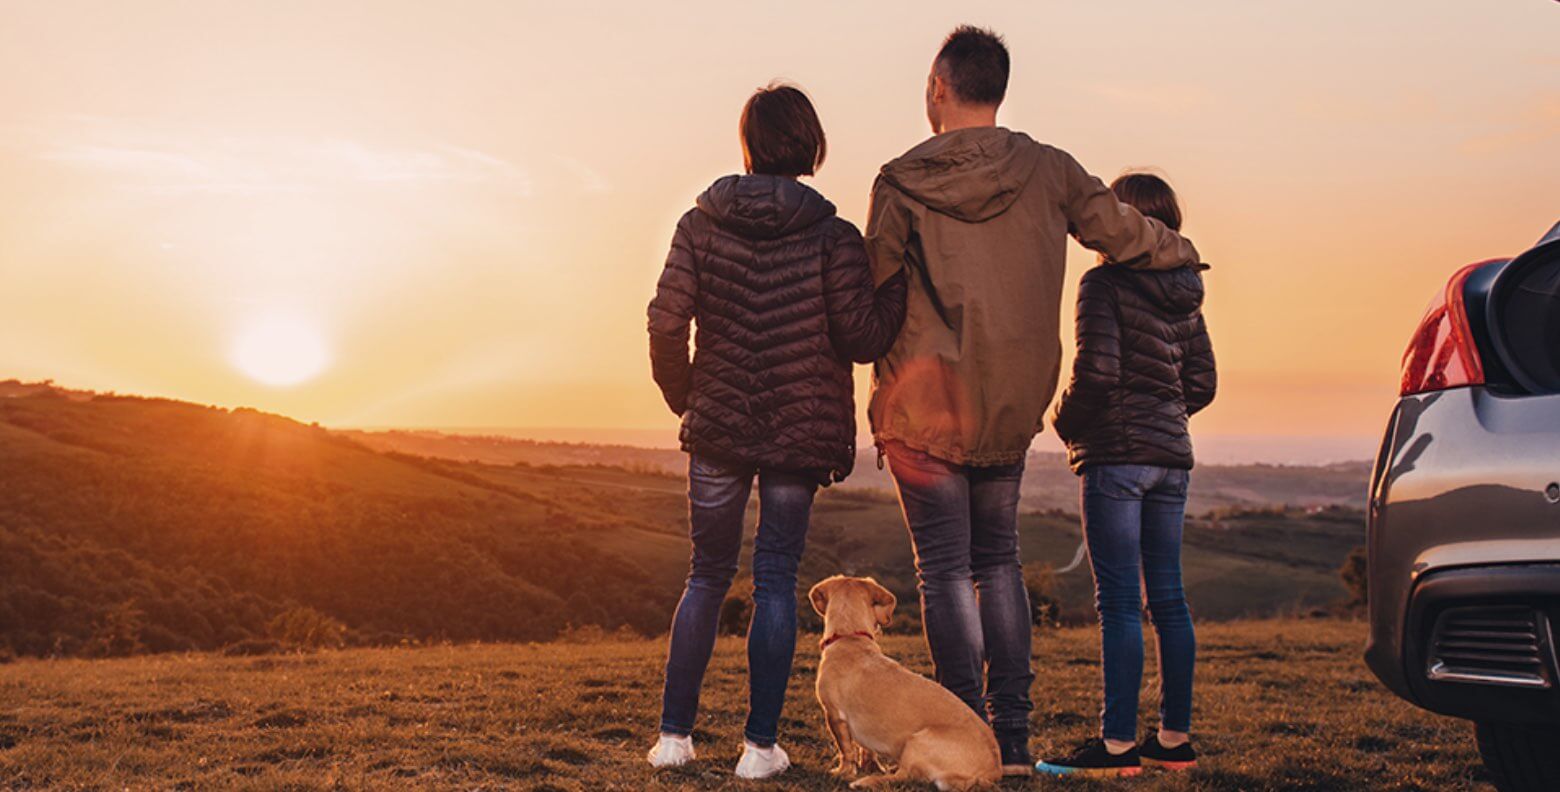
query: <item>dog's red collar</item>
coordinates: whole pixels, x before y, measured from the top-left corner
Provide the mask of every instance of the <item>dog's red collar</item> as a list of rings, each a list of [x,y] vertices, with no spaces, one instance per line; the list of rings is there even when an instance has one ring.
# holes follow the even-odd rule
[[[858,631],[850,633],[828,635],[820,641],[820,651],[845,638],[854,637],[860,637],[869,639],[873,639],[873,634],[865,631]]]

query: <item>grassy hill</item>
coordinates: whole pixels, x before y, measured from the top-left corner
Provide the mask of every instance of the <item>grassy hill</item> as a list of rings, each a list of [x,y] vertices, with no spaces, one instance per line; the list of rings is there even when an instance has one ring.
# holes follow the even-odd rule
[[[0,397],[0,655],[104,655],[226,647],[341,634],[349,644],[381,644],[433,640],[545,640],[574,624],[653,635],[664,630],[687,568],[686,503],[682,478],[647,466],[484,464],[374,450],[353,438],[253,410],[226,410],[173,401],[30,388]],[[1203,620],[1268,615],[1324,605],[1342,597],[1336,569],[1362,535],[1360,515],[1350,510],[1225,509],[1188,525],[1187,581],[1194,608]],[[908,602],[903,627],[915,625],[912,559],[901,516],[892,498],[882,491],[832,488],[820,496],[801,577],[802,586],[840,571],[875,575]],[[1025,513],[1022,526],[1025,565],[1062,567],[1072,558],[1080,540],[1076,516],[1050,511]],[[1065,615],[1085,616],[1092,595],[1086,567],[1056,577],[1054,588]]]
[[[738,639],[721,639],[706,682],[696,764],[656,774],[641,759],[655,726],[664,646],[657,640],[356,650],[259,658],[227,658],[203,654],[96,661],[19,661],[0,668],[0,786],[7,789],[509,789],[546,790],[741,789],[834,790],[845,786],[826,774],[834,756],[811,691],[818,652],[815,641],[802,639],[780,734],[795,763],[780,784],[740,784],[730,774],[740,748],[745,692],[744,654]],[[1365,627],[1355,622],[1330,620],[1201,624],[1195,724],[1203,766],[1187,776],[1150,775],[1130,782],[1008,782],[1002,789],[1034,788],[1239,791],[1488,790],[1467,724],[1417,711],[1380,688],[1358,660]],[[1047,754],[1095,732],[1098,701],[1097,634],[1089,628],[1042,632],[1037,639],[1033,748]],[[890,636],[885,651],[924,674],[929,668],[919,637]],[[1152,683],[1143,700],[1143,718],[1152,716]]]

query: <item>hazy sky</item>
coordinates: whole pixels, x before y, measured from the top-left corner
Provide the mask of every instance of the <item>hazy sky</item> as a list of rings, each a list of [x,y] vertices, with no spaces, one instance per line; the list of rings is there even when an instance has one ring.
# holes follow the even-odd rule
[[[1015,66],[1001,122],[1069,150],[1107,180],[1128,166],[1157,166],[1182,193],[1187,231],[1211,264],[1207,313],[1223,379],[1219,400],[1194,426],[1199,433],[1365,437],[1378,433],[1394,397],[1400,351],[1429,296],[1460,263],[1521,251],[1560,216],[1560,7],[1550,0],[1484,2],[734,3],[298,2],[0,2],[0,375],[266,409],[334,425],[673,427],[649,376],[643,315],[677,218],[710,180],[740,168],[736,115],[750,90],[778,76],[799,82],[814,98],[830,137],[830,159],[814,184],[858,223],[877,167],[928,135],[921,104],[925,73],[943,34],[960,21],[992,26],[1008,38]],[[1072,282],[1093,258],[1074,246]]]

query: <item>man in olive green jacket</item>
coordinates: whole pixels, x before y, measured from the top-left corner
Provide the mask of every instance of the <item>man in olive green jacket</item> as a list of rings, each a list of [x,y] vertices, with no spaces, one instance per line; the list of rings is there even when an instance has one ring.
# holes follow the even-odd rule
[[[1071,155],[994,123],[1007,83],[1010,60],[1000,36],[966,25],[949,35],[933,64],[925,100],[934,136],[884,166],[874,185],[865,241],[878,284],[902,270],[909,276],[907,317],[892,351],[876,362],[869,412],[872,431],[896,481],[915,549],[925,628],[938,680],[991,722],[1001,746],[1005,771],[1029,772],[1030,614],[1018,555],[1017,512],[1023,461],[1057,387],[1061,356],[1059,328],[1067,236],[1125,265],[1169,269],[1199,262],[1191,242],[1120,202],[1102,182],[1085,171]]]

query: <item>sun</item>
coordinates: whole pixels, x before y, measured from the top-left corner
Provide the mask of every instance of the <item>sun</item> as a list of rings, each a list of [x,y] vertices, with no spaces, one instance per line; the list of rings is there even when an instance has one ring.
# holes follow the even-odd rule
[[[233,339],[230,350],[230,362],[239,372],[260,383],[275,387],[290,387],[309,381],[324,372],[331,363],[331,353],[323,333],[314,324],[300,317],[284,314],[273,314],[256,318],[243,326]]]

